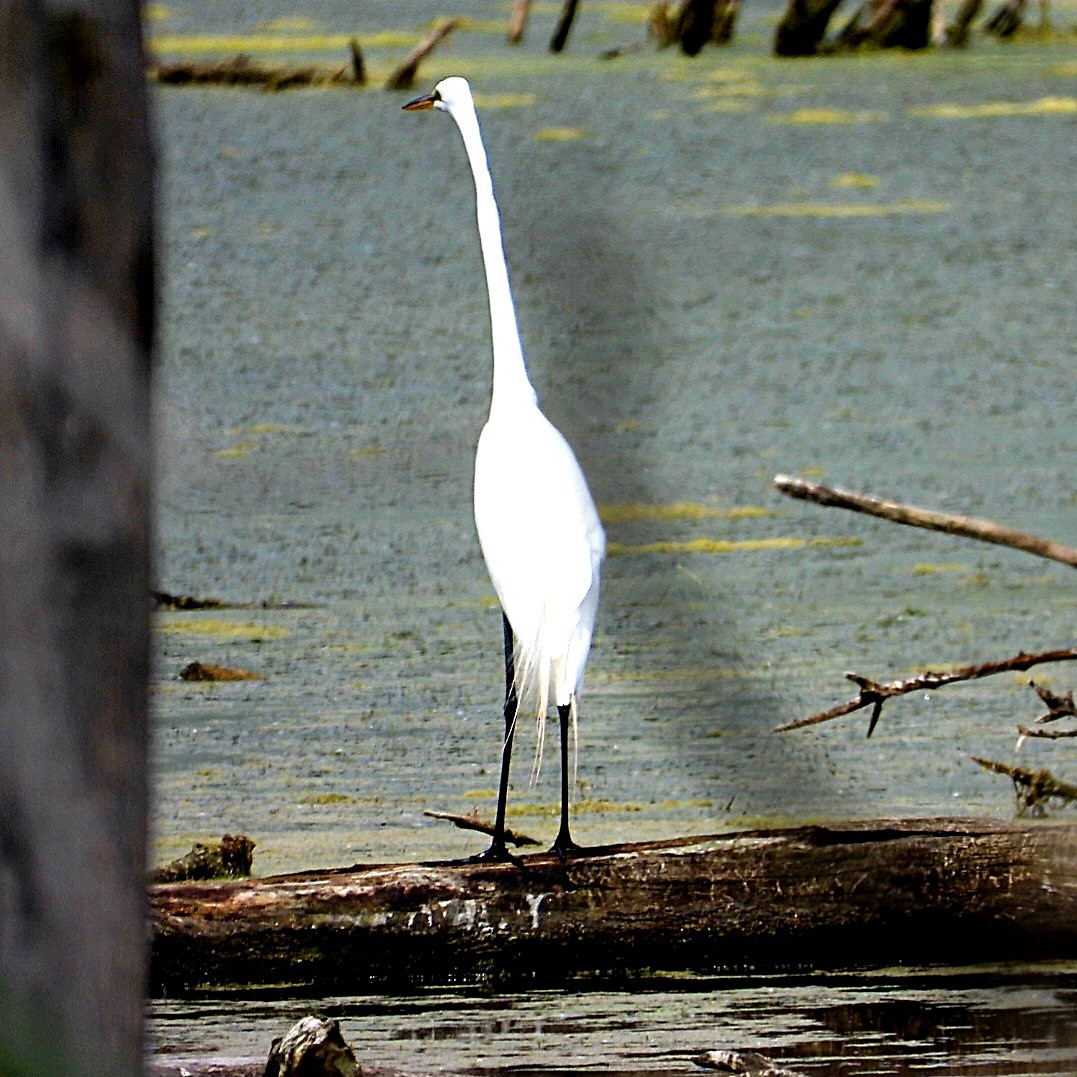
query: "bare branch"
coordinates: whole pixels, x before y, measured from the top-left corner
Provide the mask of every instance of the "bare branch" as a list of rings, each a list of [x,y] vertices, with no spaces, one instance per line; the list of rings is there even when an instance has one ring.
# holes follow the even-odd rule
[[[386,81],[385,88],[389,90],[399,90],[412,88],[420,64],[435,48],[457,28],[460,20],[452,19],[441,23],[421,42],[417,45],[393,71]]]
[[[1034,771],[1028,768],[1016,767],[970,755],[972,760],[985,769],[995,773],[1003,774],[1011,778],[1018,802],[1018,813],[1023,815],[1026,810],[1032,810],[1036,814],[1043,814],[1048,800],[1054,798],[1070,803],[1077,801],[1077,786],[1058,780],[1045,769]]]
[[[832,507],[840,507],[880,517],[894,522],[971,538],[1020,550],[1077,567],[1077,548],[1022,532],[987,520],[943,513],[827,486],[784,475],[777,475],[773,481],[776,488],[788,496]]]
[[[1011,658],[962,667],[945,672],[928,672],[912,678],[881,683],[848,671],[844,676],[861,687],[857,697],[828,710],[786,723],[776,728],[775,732],[783,732],[821,723],[853,712],[869,706],[873,708],[868,735],[873,731],[880,715],[882,706],[886,699],[924,689],[934,689],[953,683],[982,678],[1005,672],[1022,671],[1039,664],[1077,659],[1077,647],[1029,655],[1022,652]]]
[[[422,813],[429,817],[451,822],[460,829],[473,830],[492,836],[494,832],[493,824],[479,818],[477,809],[473,809],[471,814],[466,816],[450,813],[446,813],[427,810]],[[537,839],[506,829],[503,835],[505,842],[517,847],[526,846],[533,846],[541,844]]]

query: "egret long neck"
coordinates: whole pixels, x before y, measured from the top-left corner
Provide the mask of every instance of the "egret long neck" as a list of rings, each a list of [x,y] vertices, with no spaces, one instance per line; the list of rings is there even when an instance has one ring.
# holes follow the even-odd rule
[[[475,110],[470,106],[453,110],[452,115],[460,130],[472,170],[476,193],[476,213],[489,299],[494,365],[491,414],[499,407],[512,401],[536,401],[536,395],[527,375],[511,290],[501,231],[499,212],[494,194],[492,180]]]

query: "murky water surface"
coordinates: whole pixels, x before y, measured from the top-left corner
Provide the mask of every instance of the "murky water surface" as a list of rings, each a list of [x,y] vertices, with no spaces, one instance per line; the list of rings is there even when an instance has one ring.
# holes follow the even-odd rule
[[[459,992],[431,992],[405,998],[367,997],[320,1000],[317,1009],[336,1018],[363,1066],[415,1073],[483,1074],[500,1072],[545,1074],[596,1072],[650,1075],[699,1072],[691,1059],[712,1050],[759,1051],[801,1073],[827,1077],[871,1075],[941,1077],[1048,1074],[1068,1077],[1077,1071],[1077,974],[1072,969],[1042,968],[968,974],[891,972],[870,977],[832,976],[811,980],[660,982],[631,991],[581,990],[485,996]],[[313,1009],[310,1002],[229,1001],[155,1004],[151,1026],[156,1058],[182,1064],[185,1053],[234,1058],[268,1051],[270,1040]]]
[[[1072,644],[1076,609],[1073,570],[1020,554],[784,500],[770,488],[775,472],[794,473],[1077,542],[1073,201],[1075,49],[1064,41],[974,46],[970,51],[778,63],[766,54],[778,5],[746,4],[736,45],[692,60],[646,51],[608,63],[597,52],[643,35],[632,4],[585,4],[570,52],[555,60],[543,48],[553,14],[538,5],[529,42],[514,52],[481,23],[462,31],[425,66],[422,83],[463,72],[486,97],[482,111],[529,364],[545,408],[573,442],[607,517],[611,551],[581,717],[576,838],[592,844],[820,818],[956,814],[1010,817],[1014,806],[1006,779],[979,771],[969,754],[1077,775],[1075,742],[1015,744],[1014,728],[1041,710],[1022,677],[1002,678],[892,702],[870,742],[859,719],[777,737],[772,726],[847,698],[846,669],[881,678]],[[235,608],[157,617],[154,858],[163,861],[227,830],[255,837],[257,871],[469,855],[483,842],[423,816],[424,810],[491,812],[498,754],[500,621],[470,522],[470,463],[490,392],[488,325],[466,159],[447,116],[403,114],[396,94],[161,89],[156,95],[164,179],[158,586],[174,593],[221,597]],[[1021,984],[791,983],[477,999],[455,994],[339,1002],[346,1027],[387,1063],[442,1069],[685,1069],[691,1051],[722,1045],[778,1047],[813,1073],[1074,1073],[1069,976]],[[429,4],[220,5],[174,0],[152,26],[177,51],[219,48],[190,34],[243,34],[261,59],[269,36],[303,35],[300,59],[329,60],[316,35],[421,30]],[[302,1006],[232,1003],[157,1007],[154,1034],[236,1051],[259,1053]],[[545,841],[553,836],[556,765],[530,790],[521,758],[509,823]],[[250,669],[262,680],[205,686],[177,679],[193,660]],[[391,41],[367,49],[375,80],[406,48]],[[501,5],[460,0],[451,12],[501,21]],[[1066,669],[1043,668],[1036,680],[1071,688]],[[1073,4],[1055,4],[1057,22],[1074,21]]]

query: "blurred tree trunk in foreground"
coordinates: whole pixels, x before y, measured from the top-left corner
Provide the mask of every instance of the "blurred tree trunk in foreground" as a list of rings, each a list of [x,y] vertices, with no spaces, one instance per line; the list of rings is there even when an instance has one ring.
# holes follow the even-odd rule
[[[0,9],[0,391],[0,1070],[9,1075],[135,1074],[141,1072],[144,969],[144,857],[150,505],[150,374],[154,310],[152,157],[138,5],[120,0],[15,0]]]

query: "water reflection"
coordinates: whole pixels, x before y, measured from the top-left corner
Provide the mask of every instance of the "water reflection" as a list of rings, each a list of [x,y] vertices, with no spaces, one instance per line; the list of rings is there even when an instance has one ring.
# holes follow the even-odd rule
[[[271,1040],[301,1016],[316,1010],[337,1017],[365,1068],[429,1074],[577,1074],[591,1070],[638,1075],[704,1072],[693,1066],[692,1057],[714,1049],[758,1050],[801,1073],[828,1077],[1018,1077],[1025,1074],[1067,1077],[1077,1072],[1077,967],[1053,965],[985,972],[902,972],[864,976],[794,977],[757,981],[731,978],[683,981],[647,981],[630,990],[592,989],[484,995],[469,991],[429,991],[413,995],[312,1000],[159,1001],[149,1010],[152,1052],[177,1064],[196,1056],[264,1058]]]

